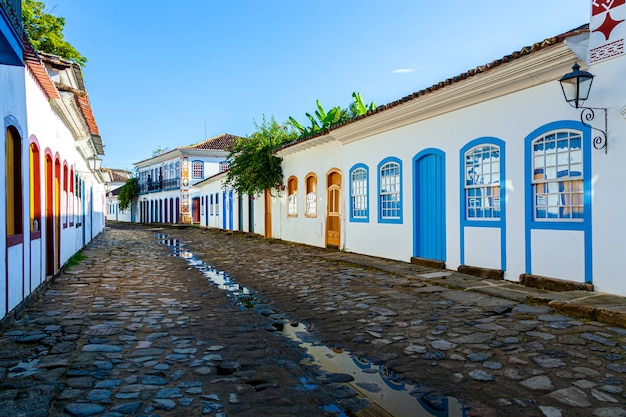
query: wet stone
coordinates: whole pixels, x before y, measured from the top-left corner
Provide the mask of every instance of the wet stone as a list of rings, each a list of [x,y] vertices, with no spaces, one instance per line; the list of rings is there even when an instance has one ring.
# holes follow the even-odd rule
[[[377,393],[381,391],[382,389],[379,385],[375,383],[361,382],[357,382],[356,385],[371,393]]]
[[[182,406],[187,407],[191,405],[193,403],[194,399],[190,397],[184,397],[179,399],[179,404]]]
[[[504,366],[499,362],[493,362],[487,361],[483,363],[482,366],[488,369],[494,370],[498,370],[502,368]]]
[[[158,376],[152,375],[146,375],[141,378],[141,383],[147,385],[166,385],[168,382],[168,380],[164,378]]]
[[[172,400],[165,399],[161,399],[157,398],[152,401],[152,404],[155,409],[166,410],[171,410],[176,407],[176,402]]]
[[[544,417],[562,417],[563,415],[561,411],[557,408],[550,406],[539,406],[539,408],[542,413]]]
[[[626,373],[626,365],[622,364],[612,363],[608,363],[610,364],[606,364],[605,367],[610,370],[619,373]]]
[[[156,394],[155,398],[159,399],[174,398],[178,398],[183,397],[183,393],[181,389],[179,388],[165,388],[167,389],[162,389]]]
[[[84,345],[82,349],[82,352],[113,352],[111,353],[118,352],[122,352],[122,349],[118,346],[109,345],[103,344],[87,344],[89,345]]]
[[[100,389],[95,389],[91,391],[90,391],[87,396],[86,398],[88,401],[99,402],[105,401],[110,399],[112,392],[108,390]]]
[[[65,407],[65,411],[71,415],[77,417],[85,417],[95,415],[101,413],[105,408],[100,405],[88,403],[70,403]]]
[[[562,403],[575,407],[586,408],[591,406],[588,397],[580,388],[572,387],[558,390],[548,394],[548,396]]]
[[[550,391],[554,389],[552,382],[549,377],[541,375],[539,376],[535,376],[520,382],[520,384],[528,388],[533,390],[544,391]]]
[[[446,358],[446,354],[440,351],[436,350],[434,351],[429,351],[423,354],[421,358],[428,360],[442,360]]]
[[[116,406],[111,408],[110,411],[114,412],[118,412],[124,414],[136,414],[139,409],[142,403],[143,402],[139,401],[137,402],[133,402]]]
[[[202,414],[210,414],[220,410],[224,408],[223,404],[221,404],[214,402],[207,401],[203,401],[204,405],[202,410]]]
[[[490,355],[489,354],[481,353],[472,353],[466,356],[472,362],[480,362],[485,361],[490,358]]]
[[[494,381],[494,379],[493,375],[484,371],[480,370],[474,370],[469,372],[470,377],[475,380],[488,382],[489,381]]]
[[[329,379],[333,382],[340,382],[345,383],[349,382],[354,381],[354,377],[348,374],[342,373],[331,373],[333,374],[329,374]]]
[[[604,407],[602,408],[598,408],[593,411],[593,417],[626,417],[626,409],[619,407]]]
[[[617,346],[617,342],[614,341],[598,335],[589,333],[584,333],[580,335],[583,339],[599,343],[606,346]]]

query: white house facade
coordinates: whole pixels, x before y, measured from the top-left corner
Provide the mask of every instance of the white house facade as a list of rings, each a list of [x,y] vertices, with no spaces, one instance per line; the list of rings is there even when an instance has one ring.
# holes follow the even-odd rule
[[[96,165],[104,151],[85,88],[80,67],[74,63],[55,56],[35,52],[27,41],[21,41],[21,2],[0,2],[0,26],[2,33],[0,40],[0,89],[2,96],[0,108],[4,122],[2,169],[7,180],[3,182],[0,197],[5,208],[2,229],[4,234],[2,256],[5,266],[0,273],[0,320],[9,317],[35,293],[78,251],[104,229],[104,178]],[[19,48],[7,51],[7,14],[13,31],[19,34]]]
[[[503,278],[516,281],[527,274],[593,285],[597,290],[626,295],[626,281],[619,279],[626,262],[620,252],[626,238],[626,223],[618,212],[626,197],[619,191],[622,166],[626,156],[626,106],[626,85],[619,79],[626,70],[626,58],[620,56],[588,66],[589,29],[585,26],[532,46],[375,110],[362,118],[333,129],[322,135],[289,144],[275,153],[282,158],[287,191],[281,202],[282,210],[273,213],[274,237],[320,246],[332,246],[344,250],[405,261],[411,260],[453,269],[469,267],[499,272]],[[594,73],[593,88],[584,106],[596,108],[593,120],[585,119],[589,111],[567,105],[558,79],[571,72],[574,62]]]
[[[626,70],[626,57],[614,45],[594,47],[605,36],[586,25],[549,39],[388,104],[321,134],[289,143],[275,152],[282,160],[285,190],[278,196],[256,196],[254,232],[279,239],[480,274],[516,281],[538,276],[603,292],[626,295],[626,282],[620,278],[626,266],[622,248],[626,246],[626,224],[620,210],[626,200],[621,179],[626,150],[626,85],[621,80]],[[573,106],[567,103],[559,80],[566,74],[579,74],[574,64],[594,75],[590,95]],[[202,225],[227,229],[221,214],[210,208],[224,192],[222,177],[207,180],[201,191],[208,197],[209,221]],[[605,56],[597,60],[598,47]]]
[[[194,185],[203,180],[227,169],[227,159],[230,147],[234,144],[236,136],[223,134],[194,145],[180,147],[163,153],[135,164],[138,171],[139,189],[138,206],[139,215],[137,221],[144,223],[168,223],[201,224],[201,202],[200,197]]]

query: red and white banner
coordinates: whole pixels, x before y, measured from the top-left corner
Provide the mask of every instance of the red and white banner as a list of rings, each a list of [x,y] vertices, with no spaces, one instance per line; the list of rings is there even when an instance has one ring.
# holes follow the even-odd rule
[[[625,54],[626,22],[626,0],[592,0],[591,9],[590,29],[589,52],[589,63],[593,64]]]

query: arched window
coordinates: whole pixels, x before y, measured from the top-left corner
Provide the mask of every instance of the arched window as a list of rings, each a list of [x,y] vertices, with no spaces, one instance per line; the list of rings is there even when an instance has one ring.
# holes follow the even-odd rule
[[[40,152],[36,143],[31,143],[30,146],[30,224],[31,238],[36,238],[40,237],[41,225],[41,194],[42,190],[41,185],[41,169]]]
[[[202,179],[204,175],[204,163],[201,161],[193,161],[192,164],[192,174],[194,179]]]
[[[368,167],[363,164],[356,164],[350,171],[350,220],[353,222],[369,222],[369,216],[368,201],[369,197],[368,193],[369,187],[368,180]]]
[[[297,216],[297,178],[293,176],[288,179],[288,183],[287,187],[288,189],[288,216]]]
[[[379,164],[378,168],[379,196],[379,221],[390,223],[401,223],[402,219],[401,180],[401,167],[400,160],[396,158],[387,158]]]
[[[310,217],[316,217],[317,213],[317,178],[315,174],[311,173],[306,176],[305,181],[306,201],[305,212],[305,216]]]
[[[501,193],[500,184],[501,186],[501,154],[500,147],[496,145],[484,143],[471,148],[464,153],[464,171],[465,207],[465,218],[468,220],[480,220],[499,219],[501,215],[500,197]]]
[[[73,166],[70,171],[69,182],[70,180],[70,198],[69,219],[69,223],[70,227],[74,225],[74,219],[75,215],[74,211],[75,197],[75,178]]]
[[[21,243],[23,238],[23,200],[22,181],[21,138],[18,132],[12,125],[6,128],[6,163],[5,167],[6,183],[6,221],[8,245]]]
[[[69,203],[68,182],[68,168],[66,163],[64,161],[63,166],[63,184],[62,191],[64,204],[63,223],[63,228],[67,228],[68,222]]]
[[[532,179],[531,177],[534,210],[533,215],[535,221],[567,220],[580,221],[584,216],[583,158],[582,137],[581,132],[572,130],[551,131],[532,141]]]

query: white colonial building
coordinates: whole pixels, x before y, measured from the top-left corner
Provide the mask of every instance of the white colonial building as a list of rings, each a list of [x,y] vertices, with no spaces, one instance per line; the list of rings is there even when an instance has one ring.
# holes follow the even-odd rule
[[[620,278],[626,267],[626,224],[620,209],[626,202],[621,179],[626,153],[626,58],[624,51],[625,21],[612,30],[601,25],[607,13],[599,10],[591,20],[592,32],[587,25],[543,41],[397,100],[322,134],[292,142],[275,152],[281,158],[286,187],[279,197],[257,196],[252,209],[223,188],[223,175],[205,181],[200,191],[209,205],[207,226],[249,231],[284,240],[483,274],[515,281],[535,275],[576,283],[599,291],[626,295],[626,281]],[[566,102],[559,80],[566,74],[564,86],[580,77],[582,86],[594,75],[591,92],[586,100]],[[235,215],[214,206],[217,196],[224,200],[225,192]],[[626,5],[619,6],[613,16],[626,16]],[[250,212],[256,220],[245,227]],[[574,64],[589,71],[581,73]]]
[[[201,220],[201,203],[200,198],[195,188],[195,184],[228,168],[227,158],[237,136],[223,134],[191,146],[183,146],[160,154],[135,164],[139,177],[139,196],[138,200],[139,214],[137,221],[144,223],[158,222],[163,223],[192,223],[199,224]]]
[[[1,167],[6,179],[1,186],[0,198],[4,207],[4,219],[0,224],[5,237],[0,255],[5,266],[0,272],[0,320],[11,317],[34,294],[42,289],[44,284],[59,271],[66,262],[104,229],[104,178],[97,165],[104,151],[85,88],[81,70],[77,64],[52,55],[36,53],[28,42],[22,40],[21,1],[2,1],[0,6],[0,113],[4,121]]]

